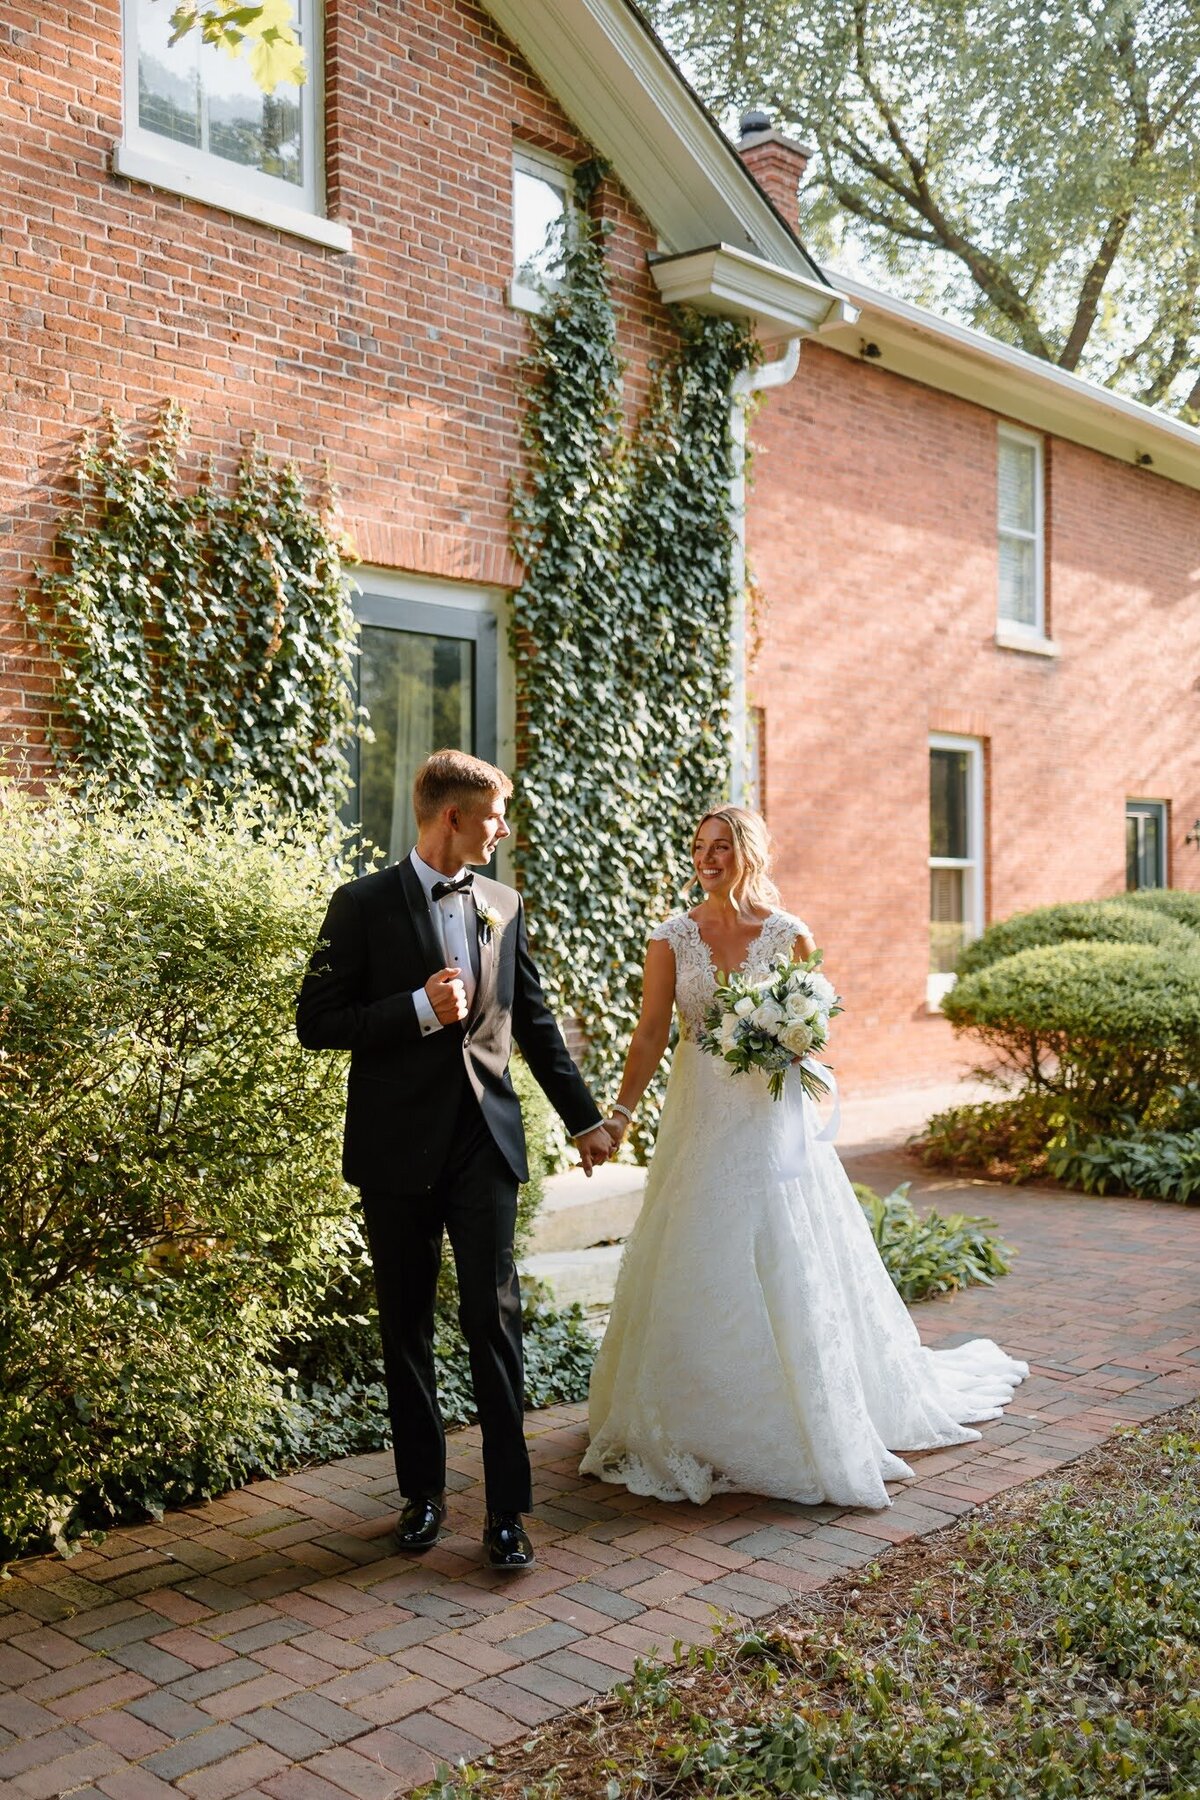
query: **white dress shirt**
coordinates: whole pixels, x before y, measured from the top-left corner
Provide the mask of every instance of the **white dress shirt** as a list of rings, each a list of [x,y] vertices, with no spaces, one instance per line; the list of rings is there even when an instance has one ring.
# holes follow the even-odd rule
[[[441,946],[444,966],[460,968],[468,1010],[473,1000],[478,978],[479,958],[477,914],[473,895],[469,893],[449,894],[435,902],[432,897],[433,884],[448,878],[422,860],[414,847],[409,859],[425,893],[436,939]],[[444,1029],[423,987],[412,994],[422,1036]]]

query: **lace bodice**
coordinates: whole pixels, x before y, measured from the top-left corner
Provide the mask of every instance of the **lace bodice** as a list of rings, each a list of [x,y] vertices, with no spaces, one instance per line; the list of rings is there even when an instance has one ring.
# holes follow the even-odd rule
[[[675,958],[676,972],[675,996],[683,1034],[694,1040],[700,1033],[715,991],[717,974],[709,947],[705,942],[695,921],[686,912],[670,916],[651,932],[651,941],[669,941]],[[751,945],[740,970],[750,974],[765,973],[776,960],[790,955],[796,938],[807,934],[808,928],[801,920],[785,912],[771,912]]]

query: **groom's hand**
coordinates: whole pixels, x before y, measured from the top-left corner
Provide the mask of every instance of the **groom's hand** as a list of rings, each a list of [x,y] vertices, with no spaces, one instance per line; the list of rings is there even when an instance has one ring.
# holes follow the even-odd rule
[[[424,990],[440,1023],[444,1026],[464,1020],[468,1014],[461,968],[448,967],[440,970],[427,981]]]
[[[594,1167],[599,1166],[607,1160],[613,1147],[611,1138],[601,1125],[574,1140],[580,1154],[585,1176],[590,1176]]]

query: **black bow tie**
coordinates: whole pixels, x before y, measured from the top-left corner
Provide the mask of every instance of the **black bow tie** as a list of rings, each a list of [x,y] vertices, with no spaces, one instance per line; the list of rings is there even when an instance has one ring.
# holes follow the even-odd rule
[[[473,885],[474,875],[473,871],[467,870],[454,880],[440,880],[434,883],[432,889],[432,899],[436,902],[450,894],[470,892]]]

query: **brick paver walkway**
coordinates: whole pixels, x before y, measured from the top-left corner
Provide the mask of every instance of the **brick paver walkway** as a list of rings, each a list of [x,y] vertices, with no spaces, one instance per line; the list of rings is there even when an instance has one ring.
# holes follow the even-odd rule
[[[454,1440],[449,1537],[419,1562],[390,1552],[396,1497],[387,1456],[367,1456],[253,1486],[220,1501],[116,1532],[95,1552],[22,1564],[0,1598],[0,1785],[11,1795],[130,1799],[388,1800],[433,1775],[438,1760],[478,1756],[621,1679],[640,1652],[707,1638],[718,1615],[757,1618],[910,1535],[932,1532],[982,1500],[1068,1461],[1126,1422],[1144,1420],[1200,1395],[1200,1213],[1157,1203],[1087,1199],[920,1181],[939,1207],[991,1212],[1021,1253],[1014,1274],[999,1284],[917,1309],[927,1343],[987,1333],[1035,1366],[1004,1421],[986,1426],[980,1444],[920,1456],[887,1515],[725,1496],[702,1508],[662,1506],[577,1477],[584,1408],[563,1406],[529,1418],[537,1485],[538,1569],[505,1581],[481,1564],[482,1497],[477,1433]],[[895,1169],[874,1157],[853,1171],[881,1186]]]

